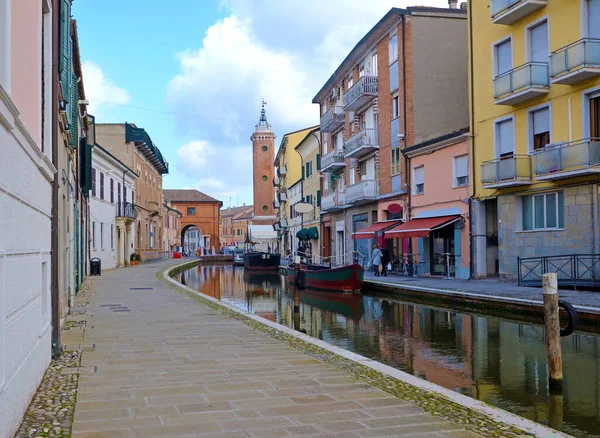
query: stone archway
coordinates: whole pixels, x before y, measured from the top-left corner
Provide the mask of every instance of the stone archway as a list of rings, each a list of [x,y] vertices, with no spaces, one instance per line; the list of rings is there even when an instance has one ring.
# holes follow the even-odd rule
[[[193,224],[189,224],[182,227],[181,232],[181,245],[184,252],[190,255],[194,255],[197,249],[204,246],[202,236],[202,231],[200,227]]]

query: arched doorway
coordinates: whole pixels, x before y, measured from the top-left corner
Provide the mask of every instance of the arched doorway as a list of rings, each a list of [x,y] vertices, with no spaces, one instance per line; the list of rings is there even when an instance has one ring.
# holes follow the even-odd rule
[[[190,224],[183,227],[181,231],[181,243],[184,253],[191,255],[195,255],[197,250],[200,248],[204,248],[204,240],[201,229],[195,225]]]

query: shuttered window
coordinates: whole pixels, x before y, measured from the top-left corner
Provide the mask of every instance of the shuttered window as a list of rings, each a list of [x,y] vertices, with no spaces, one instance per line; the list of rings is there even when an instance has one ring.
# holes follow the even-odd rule
[[[321,208],[321,190],[317,190],[317,207]]]
[[[499,44],[495,46],[496,58],[496,77],[511,70],[512,68],[512,43],[510,39],[504,42]]]
[[[102,173],[100,173],[100,199],[104,200],[104,174]]]
[[[498,154],[500,158],[505,158],[514,156],[514,128],[512,119],[508,119],[497,123],[496,128],[497,131],[496,136],[497,143],[496,148]]]
[[[96,197],[96,171],[93,167],[91,170],[91,184],[92,196]]]
[[[454,187],[464,186],[468,184],[468,155],[463,155],[454,158]]]
[[[545,147],[550,141],[550,111],[548,107],[540,109],[531,112],[531,130],[533,149],[536,150]]]
[[[424,166],[421,166],[414,169],[414,171],[415,185],[414,194],[420,194],[424,193]]]
[[[549,54],[548,39],[548,23],[545,21],[529,29],[531,62],[542,62],[547,63]]]
[[[114,203],[114,181],[111,177],[110,182],[110,202],[113,203]]]
[[[600,0],[587,0],[587,4],[588,22],[587,21],[588,29],[588,38],[600,38]]]

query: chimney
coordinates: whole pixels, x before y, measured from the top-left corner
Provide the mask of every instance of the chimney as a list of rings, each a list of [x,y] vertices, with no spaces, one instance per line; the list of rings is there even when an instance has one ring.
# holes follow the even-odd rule
[[[452,9],[457,9],[458,5],[458,0],[448,0],[449,8]]]

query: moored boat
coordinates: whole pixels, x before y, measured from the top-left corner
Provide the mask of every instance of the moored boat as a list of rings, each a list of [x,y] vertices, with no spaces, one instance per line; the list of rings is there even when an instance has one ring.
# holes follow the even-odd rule
[[[249,252],[244,254],[243,261],[244,259],[244,268],[248,270],[265,271],[278,270],[280,263],[280,254],[276,254],[267,252]]]
[[[361,294],[351,294],[331,293],[324,291],[301,290],[299,293],[300,301],[320,308],[329,311],[337,313],[351,318],[358,322],[363,316],[365,311],[363,297]]]
[[[331,268],[326,266],[306,264],[299,265],[293,264],[288,267],[288,278],[290,282],[295,282],[297,270],[302,269],[305,273],[305,283],[307,289],[344,293],[359,293],[362,291],[364,276],[364,269],[358,262],[353,264],[344,266]]]

